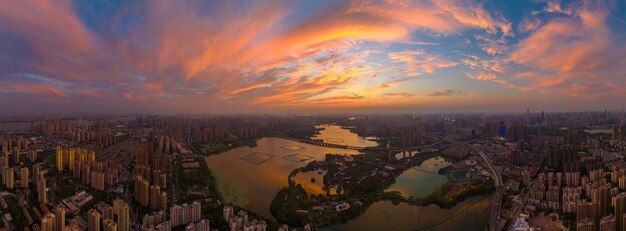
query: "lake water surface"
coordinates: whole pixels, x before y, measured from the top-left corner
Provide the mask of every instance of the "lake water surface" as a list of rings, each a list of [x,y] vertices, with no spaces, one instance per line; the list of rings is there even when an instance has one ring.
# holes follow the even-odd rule
[[[330,148],[312,145],[278,138],[267,137],[259,140],[256,147],[241,147],[216,155],[210,156],[205,158],[207,165],[218,181],[218,187],[227,203],[231,203],[242,206],[268,218],[272,217],[269,210],[271,202],[278,191],[288,185],[288,176],[293,169],[302,167],[312,160],[323,160],[326,153],[359,154],[359,151]],[[322,181],[321,176],[316,180]]]
[[[205,161],[217,180],[218,188],[224,197],[225,202],[242,206],[260,215],[271,218],[270,205],[277,192],[288,185],[287,177],[292,170],[304,166],[312,160],[323,160],[326,153],[337,153],[355,155],[359,151],[323,147],[272,137],[266,137],[259,140],[256,147],[242,147],[233,149],[220,154],[206,157]],[[421,207],[404,204],[394,205],[389,202],[383,201],[372,204],[363,215],[344,224],[326,228],[326,230],[414,230],[418,229],[447,230],[483,230],[488,218],[489,200],[484,197],[475,197],[460,203],[451,209],[441,209],[434,205]],[[429,193],[446,181],[446,176],[434,174],[441,168],[451,164],[439,157],[435,157],[427,160],[418,167],[406,171],[397,178],[395,183],[387,191],[399,191],[405,195],[421,196]],[[314,138],[323,139],[327,142],[356,146],[376,146],[376,142],[368,140],[348,130],[335,125],[324,125],[324,129]],[[303,186],[308,193],[321,194],[322,180],[324,172],[320,170],[296,174],[295,181]],[[316,180],[311,183],[311,177]]]
[[[345,145],[361,147],[373,147],[378,146],[378,142],[364,138],[353,132],[338,125],[325,124],[323,125],[317,125],[316,128],[323,128],[320,132],[312,137],[312,139],[322,139],[326,143]]]
[[[410,196],[419,197],[426,196],[447,181],[447,176],[438,174],[439,169],[450,165],[451,163],[446,161],[441,157],[434,157],[426,160],[419,166],[407,170],[397,177],[395,183],[385,191],[398,191],[407,197]]]
[[[377,202],[371,205],[362,215],[343,224],[333,226],[321,229],[325,231],[339,230],[346,231],[379,230],[410,231],[419,230],[427,230],[446,231],[450,230],[479,231],[484,230],[489,218],[490,202],[488,197],[472,197],[460,203],[456,206],[450,209],[441,209],[435,205],[423,206],[413,206],[403,203],[395,205],[390,202],[386,201]]]

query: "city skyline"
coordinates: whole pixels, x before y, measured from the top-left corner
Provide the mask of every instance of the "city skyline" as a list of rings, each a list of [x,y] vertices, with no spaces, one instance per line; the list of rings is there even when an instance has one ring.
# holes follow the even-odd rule
[[[166,114],[279,113],[385,113],[475,112],[526,112],[591,111],[623,111],[626,106],[622,99],[626,96],[626,43],[626,4],[622,1],[464,1],[185,1],[1,1],[0,7],[0,106],[11,109],[0,114],[41,113],[162,113]]]

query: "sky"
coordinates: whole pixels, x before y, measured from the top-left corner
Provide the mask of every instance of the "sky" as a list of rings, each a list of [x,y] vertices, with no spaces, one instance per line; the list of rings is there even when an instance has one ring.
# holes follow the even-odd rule
[[[347,113],[503,112],[548,111],[625,110],[626,104],[626,1],[493,0],[445,0],[316,0],[312,1],[238,0],[215,1],[117,0],[2,0],[0,7],[0,114],[33,113],[191,113],[214,114],[239,113]]]

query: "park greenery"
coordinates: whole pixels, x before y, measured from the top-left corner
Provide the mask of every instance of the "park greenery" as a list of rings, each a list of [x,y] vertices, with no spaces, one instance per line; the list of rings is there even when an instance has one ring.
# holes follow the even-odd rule
[[[353,156],[355,163],[351,165],[343,163],[339,164],[344,156],[327,154],[325,161],[313,161],[301,168],[293,170],[288,178],[289,186],[279,191],[272,202],[270,210],[273,216],[280,222],[293,226],[300,227],[307,223],[311,223],[320,226],[342,223],[359,216],[372,204],[379,201],[389,201],[395,204],[406,203],[413,205],[423,206],[434,204],[442,208],[452,208],[459,202],[473,196],[492,193],[495,189],[491,182],[482,180],[471,180],[456,182],[450,179],[428,195],[421,197],[405,196],[396,191],[389,192],[385,190],[395,182],[395,178],[405,170],[399,167],[391,171],[392,175],[385,178],[369,177],[369,173],[376,169],[380,169],[387,164],[397,162],[393,160],[383,161],[377,158],[373,158],[371,153]],[[318,171],[321,170],[327,171],[323,179],[325,193],[320,195],[308,194],[301,184],[296,184],[293,179],[299,172]],[[352,173],[356,180],[340,180],[332,178],[341,169]],[[428,157],[437,156],[431,152],[421,157],[414,157],[416,161],[406,168],[418,165]],[[336,211],[335,206],[345,202],[350,204],[350,208],[339,212]],[[330,188],[337,189],[335,194],[330,193]],[[344,169],[349,165],[349,170]]]

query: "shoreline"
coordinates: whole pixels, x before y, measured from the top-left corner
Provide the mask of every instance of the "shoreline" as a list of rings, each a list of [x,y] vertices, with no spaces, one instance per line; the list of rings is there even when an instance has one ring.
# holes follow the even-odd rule
[[[288,178],[289,185],[278,192],[273,201],[271,211],[273,216],[280,222],[293,226],[301,226],[303,222],[312,220],[320,226],[327,226],[339,223],[344,223],[360,216],[373,204],[380,201],[388,201],[395,204],[406,203],[412,206],[426,206],[434,204],[443,209],[449,209],[473,196],[489,194],[494,191],[493,186],[488,182],[472,180],[469,184],[452,182],[450,179],[426,196],[422,197],[403,196],[398,191],[385,192],[395,181],[399,174],[411,167],[418,166],[426,160],[439,155],[426,154],[426,156],[412,157],[420,161],[411,165],[406,169],[397,170],[393,175],[392,180],[383,181],[380,185],[372,186],[373,190],[363,193],[349,193],[357,186],[339,185],[337,195],[314,195],[310,197],[300,184],[295,184],[293,177],[300,172],[306,172],[320,169],[328,171],[324,178],[324,188],[330,188],[328,184],[332,184],[333,180],[326,177],[329,173],[332,174],[330,163],[335,162],[341,155],[328,155],[324,161],[312,162],[301,168],[294,169]],[[329,211],[328,206],[335,206],[346,203],[350,205],[347,209],[335,212],[331,208]],[[326,206],[321,212],[314,209]],[[357,162],[357,165],[366,163]],[[367,154],[362,154],[353,157],[361,156]],[[465,184],[462,188],[458,187]],[[283,198],[282,202],[279,198]],[[314,208],[309,210],[306,208]]]

